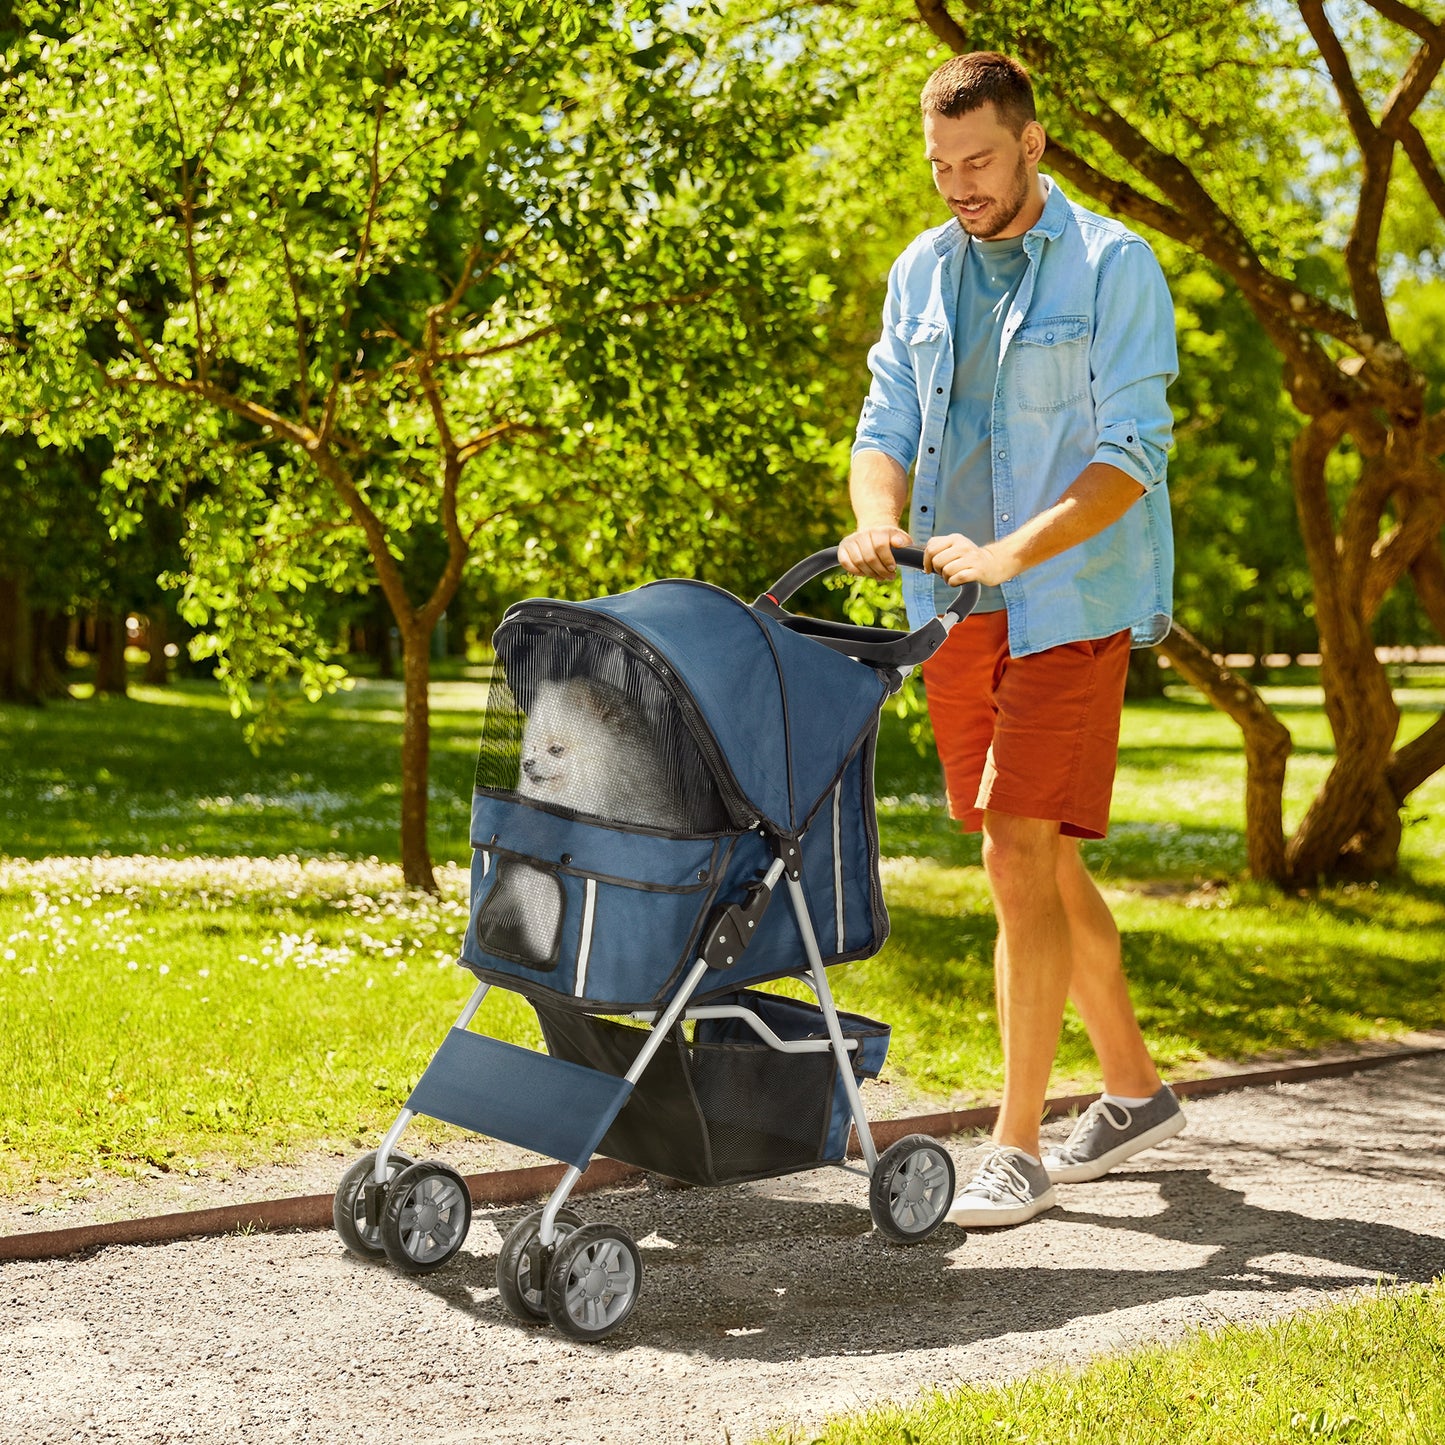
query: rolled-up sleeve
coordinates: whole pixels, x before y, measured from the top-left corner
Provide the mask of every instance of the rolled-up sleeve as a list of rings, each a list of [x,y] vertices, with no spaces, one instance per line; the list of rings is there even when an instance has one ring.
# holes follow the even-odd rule
[[[880,339],[870,350],[867,358],[872,380],[857,426],[852,453],[868,450],[881,452],[893,458],[908,472],[917,456],[922,420],[913,361],[908,344],[899,335],[901,275],[906,256],[895,263],[890,271]]]
[[[1110,464],[1134,478],[1147,492],[1164,480],[1172,433],[1172,416],[1165,393],[1178,371],[1173,304],[1160,266],[1146,242],[1132,236],[1125,238],[1102,267],[1097,285],[1096,320],[1090,356],[1093,399],[1098,440],[1092,461]]]

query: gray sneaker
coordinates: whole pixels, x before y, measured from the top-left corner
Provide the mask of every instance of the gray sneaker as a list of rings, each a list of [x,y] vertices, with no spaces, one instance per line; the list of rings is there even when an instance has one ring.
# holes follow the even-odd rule
[[[1099,1098],[1080,1116],[1066,1143],[1049,1147],[1043,1154],[1043,1164],[1052,1179],[1062,1182],[1093,1181],[1128,1158],[1179,1133],[1185,1127],[1185,1116],[1176,1098],[1165,1085],[1145,1104],[1134,1109]]]
[[[1048,1172],[1017,1148],[1000,1147],[991,1150],[983,1159],[971,1181],[956,1194],[946,1216],[949,1222],[968,1228],[1010,1225],[1024,1222],[1057,1203]]]

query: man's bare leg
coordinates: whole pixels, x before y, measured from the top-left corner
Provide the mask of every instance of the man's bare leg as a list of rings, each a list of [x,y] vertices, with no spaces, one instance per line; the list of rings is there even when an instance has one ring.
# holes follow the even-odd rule
[[[1069,996],[1082,1019],[1102,1069],[1106,1092],[1128,1098],[1150,1098],[1162,1085],[1143,1038],[1124,977],[1119,933],[1114,919],[1082,861],[1077,839],[1060,837],[1058,887],[1070,928],[1072,963]]]
[[[1039,1155],[1039,1125],[1059,1038],[1072,971],[1072,930],[1059,882],[1061,843],[1057,822],[1024,818],[988,810],[983,818],[984,860],[999,926],[999,940],[996,952],[996,985],[1004,1059],[1004,1092],[994,1133],[996,1144],[1018,1148],[1037,1159]]]

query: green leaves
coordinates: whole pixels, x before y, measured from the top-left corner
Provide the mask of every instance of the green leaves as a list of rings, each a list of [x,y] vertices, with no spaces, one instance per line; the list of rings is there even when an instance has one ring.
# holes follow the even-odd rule
[[[828,289],[789,243],[787,171],[830,104],[804,75],[758,61],[767,49],[741,35],[698,32],[653,4],[372,5],[346,0],[247,7],[163,0],[89,1],[67,11],[65,41],[19,37],[0,115],[0,246],[8,259],[0,411],[50,439],[113,438],[110,485],[188,499],[186,608],[244,709],[288,671],[326,662],[324,594],[374,586],[392,572],[399,620],[438,594],[459,536],[494,598],[516,589],[601,590],[689,566],[721,575],[767,540],[720,524],[764,495],[771,516],[778,479],[810,467],[820,438],[799,425],[797,369],[811,355]]]

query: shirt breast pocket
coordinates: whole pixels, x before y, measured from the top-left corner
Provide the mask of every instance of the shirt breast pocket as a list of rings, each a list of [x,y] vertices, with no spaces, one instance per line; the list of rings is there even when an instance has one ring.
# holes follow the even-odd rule
[[[1010,354],[1014,359],[1013,377],[1016,405],[1025,412],[1056,412],[1077,404],[1087,395],[1089,388],[1089,321],[1085,316],[1059,316],[1032,321],[1021,328],[1011,343]]]
[[[942,322],[926,317],[904,316],[895,323],[894,330],[899,339],[911,347],[933,347],[943,338],[945,328]]]

